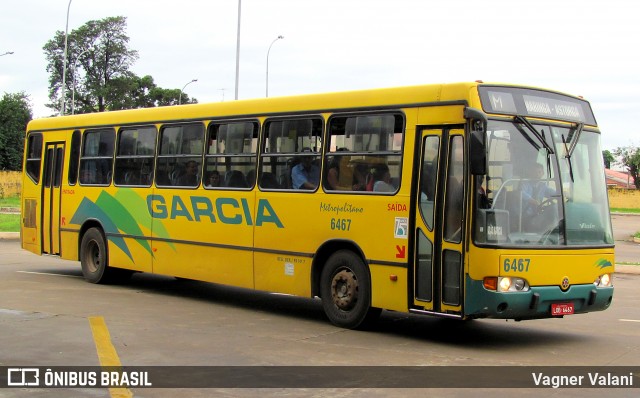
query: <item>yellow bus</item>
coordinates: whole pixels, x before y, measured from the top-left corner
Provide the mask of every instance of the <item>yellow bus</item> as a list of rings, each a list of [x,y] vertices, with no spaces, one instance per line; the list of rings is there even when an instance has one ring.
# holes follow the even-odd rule
[[[372,323],[383,309],[461,319],[494,318],[522,320],[555,317],[604,310],[610,306],[613,294],[614,250],[598,128],[589,103],[582,98],[531,87],[475,82],[381,89],[110,112],[34,120],[26,128],[21,239],[24,250],[80,261],[84,277],[91,283],[113,282],[139,271],[265,291],[320,298],[329,321],[343,328],[358,328]]]

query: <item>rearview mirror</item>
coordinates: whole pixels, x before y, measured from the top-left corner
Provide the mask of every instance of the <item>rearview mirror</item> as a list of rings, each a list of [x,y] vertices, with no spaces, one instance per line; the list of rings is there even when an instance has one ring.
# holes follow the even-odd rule
[[[467,107],[464,111],[464,117],[468,119],[469,127],[469,164],[471,175],[485,175],[487,171],[486,148],[486,133],[488,120],[485,114],[481,111],[474,108]]]

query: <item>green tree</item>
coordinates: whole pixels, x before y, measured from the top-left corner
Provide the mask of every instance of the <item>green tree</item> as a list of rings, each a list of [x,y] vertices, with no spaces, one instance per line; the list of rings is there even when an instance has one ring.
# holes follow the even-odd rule
[[[23,92],[13,94],[5,93],[0,101],[0,170],[9,170],[18,171],[22,169],[22,164],[25,133],[27,124],[32,118],[32,111],[28,96]]]
[[[635,184],[636,188],[640,189],[640,147],[627,146],[629,147],[620,147],[615,150],[614,153],[619,159],[622,164],[628,168],[630,174],[634,179]]]
[[[67,71],[65,79],[65,103],[66,113],[84,113],[159,106],[166,105],[176,105],[179,101],[180,89],[164,89],[157,86],[151,76],[138,77],[129,69],[138,58],[138,52],[129,48],[129,38],[126,33],[126,17],[118,16],[95,21],[90,21],[69,33],[67,57]],[[51,101],[47,106],[59,112],[61,107],[61,95],[64,51],[64,32],[58,31],[53,39],[46,43],[43,48],[48,62],[47,70],[50,74],[49,83],[49,97]],[[183,93],[181,103],[193,103],[198,102]]]
[[[164,89],[156,85],[152,76],[147,75],[143,77],[133,76],[122,77],[114,80],[114,88],[110,94],[109,101],[112,105],[111,109],[127,109],[148,107],[167,106],[176,105],[180,103],[184,104],[191,103],[197,103],[196,99],[191,98],[183,92],[181,102],[179,99],[181,93],[179,89]]]
[[[68,39],[66,87],[65,92],[65,101],[67,110],[74,108],[79,113],[109,110],[111,104],[106,101],[114,87],[113,81],[120,78],[133,76],[129,70],[138,57],[138,52],[129,48],[129,38],[126,34],[126,17],[118,16],[95,21],[90,21],[69,33]],[[43,48],[48,62],[47,70],[50,74],[49,85],[49,96],[52,103],[47,105],[52,109],[60,111],[64,50],[64,32],[58,30],[53,39],[46,43]],[[72,99],[75,95],[75,101],[72,105]],[[80,73],[79,69],[83,69],[84,73]]]
[[[606,169],[610,169],[611,165],[611,163],[615,162],[615,158],[613,154],[608,150],[604,150],[602,151],[604,164]]]

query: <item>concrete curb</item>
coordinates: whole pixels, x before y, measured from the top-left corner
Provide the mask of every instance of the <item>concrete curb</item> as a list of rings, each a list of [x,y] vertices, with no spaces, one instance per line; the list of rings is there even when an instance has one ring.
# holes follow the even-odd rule
[[[633,274],[640,275],[640,265],[628,265],[616,264],[615,267],[616,270],[615,273],[624,274]]]
[[[18,232],[0,232],[0,240],[18,240],[20,237],[20,233]]]

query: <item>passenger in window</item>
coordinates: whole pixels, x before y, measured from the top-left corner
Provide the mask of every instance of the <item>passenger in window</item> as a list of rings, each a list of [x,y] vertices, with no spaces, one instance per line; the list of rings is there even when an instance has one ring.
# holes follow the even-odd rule
[[[327,172],[326,177],[326,188],[330,190],[351,190],[353,187],[344,187],[339,185],[340,177],[340,171],[346,169],[346,162],[348,162],[348,156],[334,156],[329,163]],[[338,148],[337,150],[338,152],[347,151],[347,148]]]
[[[225,178],[225,182],[224,186],[228,187],[241,188],[247,188],[248,186],[244,175],[241,171],[237,170],[231,170],[226,173]]]
[[[373,181],[374,179],[373,187],[373,191],[378,192],[395,192],[395,187],[391,183],[391,177],[389,169],[387,165],[377,165],[373,172]]]
[[[314,190],[318,186],[320,174],[319,167],[313,164],[314,156],[303,156],[299,163],[292,168],[292,184],[294,189]],[[310,148],[304,148],[302,152],[304,153],[308,153],[312,152]]]
[[[208,187],[219,187],[220,185],[220,173],[216,170],[212,170],[209,174],[206,185]]]
[[[179,178],[178,185],[183,186],[187,186],[194,187],[198,185],[198,177],[197,173],[198,169],[198,165],[196,161],[191,160],[186,163],[185,170],[185,174]]]
[[[363,191],[367,189],[367,186],[369,174],[368,165],[360,163],[355,166],[353,176],[353,191]]]
[[[326,179],[326,184],[328,189],[333,190],[338,190],[339,188],[340,162],[338,157],[334,157],[329,164]]]

